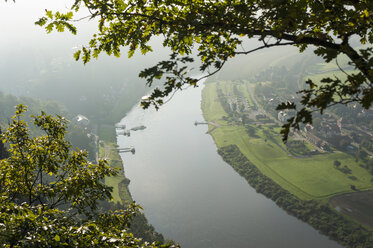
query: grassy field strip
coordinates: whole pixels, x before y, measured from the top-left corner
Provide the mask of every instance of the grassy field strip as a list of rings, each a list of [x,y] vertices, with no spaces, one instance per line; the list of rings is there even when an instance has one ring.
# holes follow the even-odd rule
[[[252,162],[257,165],[259,170],[266,175],[274,179],[278,183],[291,192],[298,192],[295,194],[303,199],[309,199],[313,197],[302,191],[297,187],[288,182],[282,177],[278,176],[274,171],[263,163],[262,158],[267,158],[268,149],[263,149],[259,150],[259,153],[263,152],[264,154],[257,156],[257,150],[253,150],[251,146],[247,144],[251,139],[247,135],[241,126],[241,132],[237,131],[239,127],[220,127],[212,132],[213,139],[218,147],[225,146],[231,144],[237,144],[240,149],[243,153]],[[206,120],[217,122],[221,122],[220,118],[226,114],[217,99],[217,92],[216,94],[217,84],[209,84],[205,87],[210,89],[203,91],[204,99],[214,100],[212,101],[202,101],[203,112]],[[269,159],[270,160],[274,159],[274,154],[280,155],[279,148],[275,149],[271,151],[272,155]],[[265,145],[264,140],[258,138],[255,142],[254,147],[257,147],[259,142]],[[239,140],[242,142],[234,142]]]
[[[350,185],[353,184],[361,190],[373,188],[373,186],[370,182],[370,176],[365,169],[362,169],[354,160],[354,156],[342,153],[333,153],[329,154],[317,155],[317,160],[315,156],[308,158],[297,158],[286,156],[284,156],[284,161],[276,160],[272,160],[273,163],[277,163],[277,168],[274,169],[281,175],[287,178],[292,177],[290,181],[291,181],[293,185],[298,185],[302,191],[306,191],[311,195],[318,198],[326,197],[347,192],[351,192]],[[348,165],[352,171],[353,175],[360,179],[359,181],[352,180],[345,174],[335,169],[332,164],[334,160],[341,160],[343,163]],[[304,173],[307,168],[311,168],[312,173],[307,175],[306,177],[319,179],[321,174],[321,179],[324,183],[320,182],[316,183],[312,180],[307,184],[301,175]],[[297,169],[300,171],[294,177],[291,173]],[[282,142],[279,136],[278,138],[278,142]],[[327,189],[330,193],[326,193],[324,189]],[[292,168],[288,168],[290,163]],[[285,169],[282,173],[280,169]],[[317,162],[315,164],[315,158]],[[321,191],[320,188],[324,188]],[[311,191],[308,189],[314,189]],[[288,166],[283,166],[285,164]],[[306,164],[306,166],[302,165]]]
[[[285,189],[303,199],[314,199],[315,197],[302,190],[298,187],[290,182],[280,175],[263,161],[268,160],[276,159],[274,155],[279,154],[274,150],[270,150],[269,148],[266,152],[264,149],[255,149],[258,147],[258,143],[253,143],[253,145],[250,144],[249,137],[243,132],[234,132],[227,130],[224,128],[218,128],[213,133],[213,137],[224,137],[225,142],[221,143],[220,139],[214,139],[218,147],[221,147],[232,144],[236,144],[244,155],[254,164],[255,164],[260,171],[265,175],[271,178]],[[272,157],[265,156],[268,158],[263,160],[263,155],[268,155],[268,152],[271,152]],[[218,132],[223,132],[224,135],[217,133]],[[263,151],[266,154],[262,154]],[[230,142],[227,141],[229,138]]]
[[[205,90],[202,92],[203,98],[209,99],[213,101],[212,102],[202,101],[201,107],[207,111],[203,111],[204,118],[209,121],[214,121],[219,124],[223,125],[228,123],[220,118],[226,114],[224,110],[219,102],[216,89],[217,89],[217,85],[215,84],[208,84],[204,87],[207,88],[211,88],[211,90]]]
[[[342,82],[347,79],[347,75],[343,72],[339,70],[334,70],[336,71],[322,71],[319,73],[308,75],[304,76],[304,81],[311,79],[316,85],[320,85],[321,83],[321,79],[329,77],[332,79],[339,78]],[[349,74],[355,73],[357,73],[360,71],[354,70],[350,70],[348,71],[345,72]]]
[[[296,158],[289,155],[282,144],[281,137],[270,132],[268,128],[262,125],[262,129],[257,128],[257,133],[260,138],[253,138],[248,136],[245,130],[244,126],[232,126],[222,125],[213,131],[212,135],[217,146],[221,147],[232,144],[236,144],[244,155],[253,163],[255,164],[262,173],[270,177],[280,185],[302,199],[321,199],[343,193],[352,192],[350,187],[353,183],[360,190],[372,189],[373,185],[370,182],[370,177],[364,168],[359,167],[352,156],[344,153],[336,153],[324,154],[303,158]],[[218,123],[223,124],[221,118],[227,115],[218,101],[216,92],[218,84],[211,83],[206,85],[203,94],[202,108],[206,120]],[[334,160],[342,161],[342,165],[347,165],[352,171],[352,175],[347,175],[335,169],[333,165]],[[266,137],[263,133],[263,129],[268,129],[267,134],[270,133],[271,137]],[[232,88],[224,85],[223,88]],[[353,179],[349,178],[353,175]]]
[[[268,148],[266,154],[260,154],[260,156],[256,156],[257,163],[256,161],[255,163],[263,173],[270,177],[276,182],[286,189],[295,194],[302,199],[314,199],[316,198],[321,199],[333,195],[347,192],[351,191],[349,187],[346,190],[342,191],[331,189],[335,192],[329,195],[321,194],[316,194],[320,191],[316,191],[315,193],[308,192],[312,189],[315,189],[315,186],[323,185],[325,184],[314,184],[314,174],[308,175],[306,176],[309,177],[308,181],[303,177],[298,176],[305,173],[304,167],[299,165],[303,163],[302,159],[295,159],[288,156],[286,157],[278,155],[274,157],[273,148]],[[245,149],[245,147],[239,150],[245,150],[245,155],[250,161],[256,155],[252,153],[252,150]],[[296,160],[298,160],[296,165],[290,170],[295,173],[291,174],[289,172],[289,168],[283,166],[283,165]],[[264,155],[268,155],[269,149],[272,155],[270,158],[264,159]],[[263,167],[268,168],[267,173],[263,171]],[[245,143],[244,137],[241,135],[242,142]],[[329,185],[333,182],[327,181],[327,185]],[[336,173],[334,167],[332,173]],[[282,153],[282,151],[278,151],[278,153]],[[289,183],[289,187],[285,186]],[[255,146],[253,149],[257,148]]]
[[[99,146],[99,158],[104,159],[108,162],[111,167],[120,169],[118,175],[114,177],[105,177],[105,184],[113,188],[112,194],[114,203],[120,202],[121,203],[125,203],[132,202],[132,198],[130,192],[129,192],[125,183],[128,179],[125,178],[123,170],[123,166],[121,158],[117,150],[115,150],[117,146],[115,143],[107,142],[102,142]]]
[[[249,83],[244,83],[246,84],[241,85],[241,90],[243,93],[243,94],[246,98],[248,102],[250,107],[254,107],[253,101],[252,100],[249,94],[248,89],[249,91],[248,84]]]
[[[270,166],[274,169],[281,175],[286,176],[287,179],[313,195],[321,197],[348,191],[351,191],[350,185],[354,185],[360,189],[365,188],[370,185],[371,187],[369,174],[363,169],[358,166],[352,157],[345,154],[333,153],[334,154],[329,154],[313,156],[310,158],[306,158],[296,159],[292,158],[270,162]],[[335,169],[333,165],[334,160],[342,161],[343,164],[347,164],[352,171],[352,175],[359,179],[357,180],[353,180],[347,177],[351,175],[347,175]],[[317,184],[315,181],[317,178]]]

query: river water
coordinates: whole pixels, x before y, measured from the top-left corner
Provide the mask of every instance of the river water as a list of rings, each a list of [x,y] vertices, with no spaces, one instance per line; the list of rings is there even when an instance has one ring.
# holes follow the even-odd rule
[[[135,146],[137,154],[126,153],[122,154],[126,176],[131,180],[129,187],[134,200],[144,208],[145,215],[158,232],[162,233],[166,238],[175,240],[185,248],[234,247],[270,248],[275,247],[303,247],[307,248],[322,247],[332,248],[341,246],[322,235],[305,223],[288,214],[262,195],[256,193],[254,189],[227,164],[221,158],[211,136],[206,133],[207,125],[194,125],[194,121],[204,121],[200,107],[201,99],[201,89],[187,89],[178,94],[158,111],[152,110],[143,110],[136,106],[119,122],[130,128],[142,125],[146,125],[146,130],[132,131],[130,137],[118,135],[118,146],[123,147]]]

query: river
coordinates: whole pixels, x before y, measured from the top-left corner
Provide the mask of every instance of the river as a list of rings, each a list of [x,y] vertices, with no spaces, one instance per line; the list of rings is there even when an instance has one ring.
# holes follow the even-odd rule
[[[211,136],[206,133],[207,125],[194,125],[194,121],[204,121],[200,107],[201,101],[201,88],[185,90],[178,94],[158,111],[152,110],[143,110],[136,106],[121,120],[120,124],[124,124],[129,128],[145,124],[146,130],[132,131],[130,137],[118,135],[118,147],[125,147],[134,146],[137,154],[126,153],[122,154],[126,176],[131,180],[129,187],[134,200],[144,208],[145,215],[158,232],[162,233],[166,238],[174,240],[181,244],[183,248],[236,247],[270,248],[275,247],[317,248],[325,247],[332,248],[341,246],[321,234],[305,223],[288,214],[262,195],[257,193],[254,189],[227,164],[221,158]]]

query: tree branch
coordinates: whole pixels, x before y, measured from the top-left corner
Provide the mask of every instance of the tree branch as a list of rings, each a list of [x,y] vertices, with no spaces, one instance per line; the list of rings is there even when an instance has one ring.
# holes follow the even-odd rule
[[[235,52],[234,54],[240,55],[242,54],[246,55],[262,49],[267,48],[278,46],[284,46],[297,44],[294,42],[290,42],[284,43],[276,42],[278,43],[270,44],[266,44],[264,45],[251,50],[243,52]]]

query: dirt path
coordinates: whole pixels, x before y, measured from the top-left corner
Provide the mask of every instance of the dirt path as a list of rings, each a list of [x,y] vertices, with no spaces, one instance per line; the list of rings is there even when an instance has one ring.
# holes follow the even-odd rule
[[[210,130],[210,127],[206,133],[207,134],[211,133],[212,132],[217,128],[221,126],[220,125],[214,122],[208,122],[208,124],[213,126]]]

